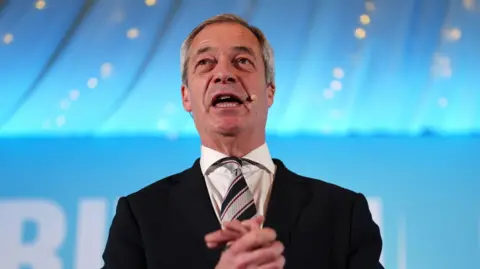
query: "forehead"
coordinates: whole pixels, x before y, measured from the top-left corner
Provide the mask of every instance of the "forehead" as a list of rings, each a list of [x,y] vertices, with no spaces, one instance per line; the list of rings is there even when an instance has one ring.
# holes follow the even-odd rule
[[[212,47],[219,50],[226,50],[240,46],[244,46],[253,50],[255,54],[260,54],[260,43],[254,34],[247,28],[237,23],[225,22],[221,23],[215,23],[207,26],[199,32],[192,42],[191,48],[191,52],[194,52],[204,47]]]

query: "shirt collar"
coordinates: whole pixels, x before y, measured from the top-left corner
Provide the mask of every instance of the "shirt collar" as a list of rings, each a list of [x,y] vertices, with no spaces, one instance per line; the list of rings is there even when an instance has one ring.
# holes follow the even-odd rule
[[[260,164],[266,168],[271,174],[275,171],[275,166],[268,149],[268,147],[265,142],[264,144],[250,152],[241,158],[245,158]],[[209,167],[219,160],[228,156],[222,153],[202,145],[201,148],[201,153],[200,164],[202,172],[204,175]]]

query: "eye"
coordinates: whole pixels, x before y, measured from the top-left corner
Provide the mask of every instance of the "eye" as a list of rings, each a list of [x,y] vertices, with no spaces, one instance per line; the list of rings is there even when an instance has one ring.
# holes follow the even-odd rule
[[[244,65],[242,64],[252,64],[252,63],[249,59],[244,57],[241,57],[236,59],[236,63]]]
[[[204,65],[212,63],[212,60],[208,59],[202,59],[196,63],[198,64],[196,65]]]

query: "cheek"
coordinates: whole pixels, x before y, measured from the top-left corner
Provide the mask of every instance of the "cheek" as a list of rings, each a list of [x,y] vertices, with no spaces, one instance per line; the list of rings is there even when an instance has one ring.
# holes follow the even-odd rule
[[[205,95],[204,86],[196,81],[194,82],[196,83],[191,83],[191,91],[190,96],[191,94],[191,100],[192,106],[197,107],[203,107],[204,105],[205,99]]]

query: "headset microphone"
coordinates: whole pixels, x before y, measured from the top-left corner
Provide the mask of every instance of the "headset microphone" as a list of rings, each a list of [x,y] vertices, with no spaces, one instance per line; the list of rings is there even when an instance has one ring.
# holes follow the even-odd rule
[[[251,102],[255,101],[257,98],[257,96],[253,94],[254,95],[249,95],[246,99],[246,101]]]

